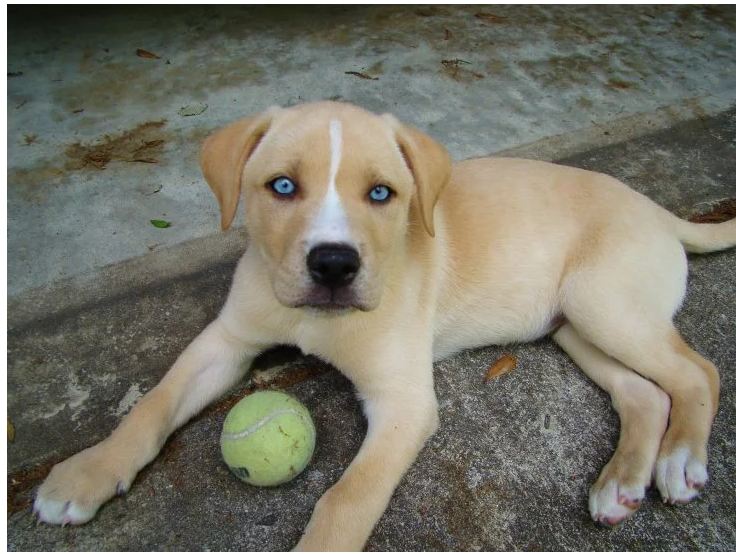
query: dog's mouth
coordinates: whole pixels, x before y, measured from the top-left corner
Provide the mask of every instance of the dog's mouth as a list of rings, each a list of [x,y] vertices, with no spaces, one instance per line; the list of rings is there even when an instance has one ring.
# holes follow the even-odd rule
[[[305,297],[294,306],[327,315],[341,315],[355,310],[364,311],[370,310],[360,299],[356,294],[352,287],[343,287],[334,289],[318,285],[314,285],[309,291]]]

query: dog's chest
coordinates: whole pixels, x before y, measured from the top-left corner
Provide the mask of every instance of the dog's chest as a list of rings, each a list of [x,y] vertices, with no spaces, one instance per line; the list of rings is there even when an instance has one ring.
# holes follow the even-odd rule
[[[314,317],[306,318],[292,327],[290,334],[290,342],[297,346],[305,355],[314,355],[334,364],[335,352],[345,345],[346,339],[343,335],[346,325],[336,324],[336,319],[326,317]]]

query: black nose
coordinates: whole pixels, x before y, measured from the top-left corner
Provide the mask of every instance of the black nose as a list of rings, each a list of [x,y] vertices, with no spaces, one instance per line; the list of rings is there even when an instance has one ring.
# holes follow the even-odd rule
[[[307,257],[307,264],[311,277],[316,283],[333,289],[348,285],[353,281],[360,267],[360,259],[357,251],[351,246],[340,244],[321,244],[311,249]]]

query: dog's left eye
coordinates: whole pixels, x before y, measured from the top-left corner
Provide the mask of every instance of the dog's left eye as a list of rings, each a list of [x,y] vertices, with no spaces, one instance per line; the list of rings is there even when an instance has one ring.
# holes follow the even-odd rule
[[[392,189],[385,185],[376,185],[370,190],[368,195],[371,201],[378,203],[384,203],[388,201],[394,193]]]
[[[296,185],[291,179],[281,176],[283,177],[278,177],[267,184],[277,195],[285,197],[289,197],[294,195],[296,191]]]

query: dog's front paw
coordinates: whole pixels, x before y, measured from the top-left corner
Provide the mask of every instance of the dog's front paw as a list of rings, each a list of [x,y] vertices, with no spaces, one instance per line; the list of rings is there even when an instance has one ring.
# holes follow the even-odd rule
[[[672,504],[683,504],[692,500],[700,494],[700,490],[704,487],[708,477],[705,463],[693,454],[690,448],[686,446],[679,446],[669,453],[660,455],[656,465],[656,480],[657,486],[664,502]]]
[[[102,445],[97,445],[81,452],[54,466],[46,479],[37,492],[33,509],[40,521],[53,524],[82,524],[92,519],[101,505],[115,495],[124,494],[128,489],[135,475],[126,475]]]

